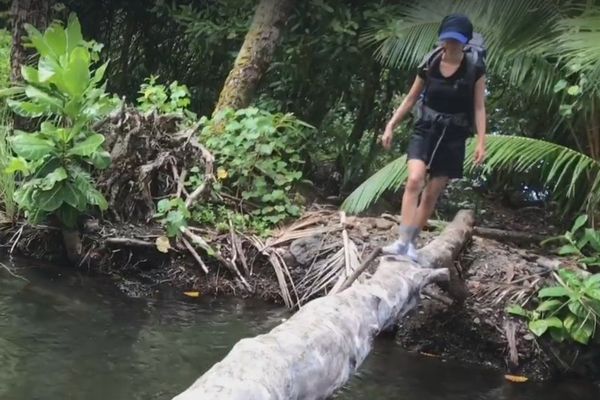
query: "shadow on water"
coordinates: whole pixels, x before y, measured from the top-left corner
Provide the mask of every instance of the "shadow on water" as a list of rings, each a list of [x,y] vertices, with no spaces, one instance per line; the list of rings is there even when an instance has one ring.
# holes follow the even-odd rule
[[[46,265],[20,262],[11,269],[28,279],[29,284],[0,270],[0,400],[139,399],[168,399],[186,388],[201,374],[226,355],[233,344],[239,339],[267,331],[288,316],[286,309],[267,307],[264,303],[231,299],[187,299],[180,293],[162,292],[149,299],[132,299],[121,294],[109,280]],[[599,399],[598,393],[583,385],[507,385],[497,372],[470,366],[452,364],[407,354],[390,340],[378,340],[374,351],[363,366],[360,373],[335,397],[339,399],[468,400],[542,400]]]

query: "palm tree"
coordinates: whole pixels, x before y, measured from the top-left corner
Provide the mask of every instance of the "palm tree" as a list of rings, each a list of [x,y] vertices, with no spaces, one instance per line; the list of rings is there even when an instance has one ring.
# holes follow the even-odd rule
[[[579,151],[549,141],[513,136],[489,135],[488,140],[488,152],[487,171],[496,170],[519,173],[530,180],[547,186],[566,211],[586,210],[591,213],[599,207],[600,199],[600,116],[598,83],[600,79],[600,7],[594,2],[585,1],[511,0],[460,0],[436,0],[425,2],[416,2],[399,8],[399,18],[390,18],[368,29],[363,36],[363,44],[373,46],[378,60],[385,65],[396,68],[414,68],[431,49],[435,45],[439,23],[444,16],[451,12],[462,12],[469,15],[476,29],[484,35],[489,49],[488,72],[536,99],[548,103],[549,115],[558,115],[556,128],[570,133]],[[389,164],[370,178],[351,194],[343,206],[349,212],[362,212],[388,189],[398,190],[404,181],[406,160],[402,157]],[[466,171],[473,171],[472,159],[466,159]]]

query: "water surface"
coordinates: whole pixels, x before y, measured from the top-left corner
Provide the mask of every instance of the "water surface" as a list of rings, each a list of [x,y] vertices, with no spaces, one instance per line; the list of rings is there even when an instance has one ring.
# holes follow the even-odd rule
[[[114,400],[169,399],[189,386],[200,374],[222,358],[238,339],[269,330],[287,316],[287,311],[260,303],[230,299],[188,299],[180,293],[158,292],[153,298],[133,299],[122,295],[109,280],[50,266],[24,262],[12,265],[4,261],[7,266],[30,281],[26,282],[10,275],[0,267],[0,400]],[[369,400],[373,399],[432,400],[599,400],[600,394],[592,387],[579,383],[565,383],[554,385],[516,385],[506,383],[499,372],[404,353],[391,339],[377,340],[374,351],[356,377],[334,398],[348,400]]]

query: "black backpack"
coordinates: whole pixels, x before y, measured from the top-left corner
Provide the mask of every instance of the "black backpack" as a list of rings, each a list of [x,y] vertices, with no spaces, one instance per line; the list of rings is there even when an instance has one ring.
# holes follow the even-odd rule
[[[485,66],[487,50],[483,36],[479,33],[474,32],[472,38],[465,47],[464,51],[467,58],[467,70],[465,79],[471,84],[474,91],[476,68],[479,64]],[[426,71],[426,75],[429,76],[429,69],[435,60],[442,56],[443,46],[438,46],[426,55],[423,60],[419,65],[419,70],[423,69]],[[427,90],[428,84],[426,79],[425,89],[423,91],[416,106],[417,113],[419,112],[427,95]],[[470,115],[470,119],[472,120],[474,126],[474,115]]]

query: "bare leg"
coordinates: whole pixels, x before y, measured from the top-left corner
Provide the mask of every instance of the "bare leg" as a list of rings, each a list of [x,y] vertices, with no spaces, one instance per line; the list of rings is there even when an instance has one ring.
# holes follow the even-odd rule
[[[414,225],[417,226],[419,231],[424,227],[434,210],[440,195],[446,186],[449,180],[448,177],[435,177],[430,179],[424,190],[418,207],[416,211],[416,217],[414,221]]]
[[[413,159],[408,161],[408,176],[403,195],[401,209],[401,217],[402,225],[409,226],[418,226],[417,209],[419,201],[419,197],[424,185],[426,173],[426,165],[422,160]]]

